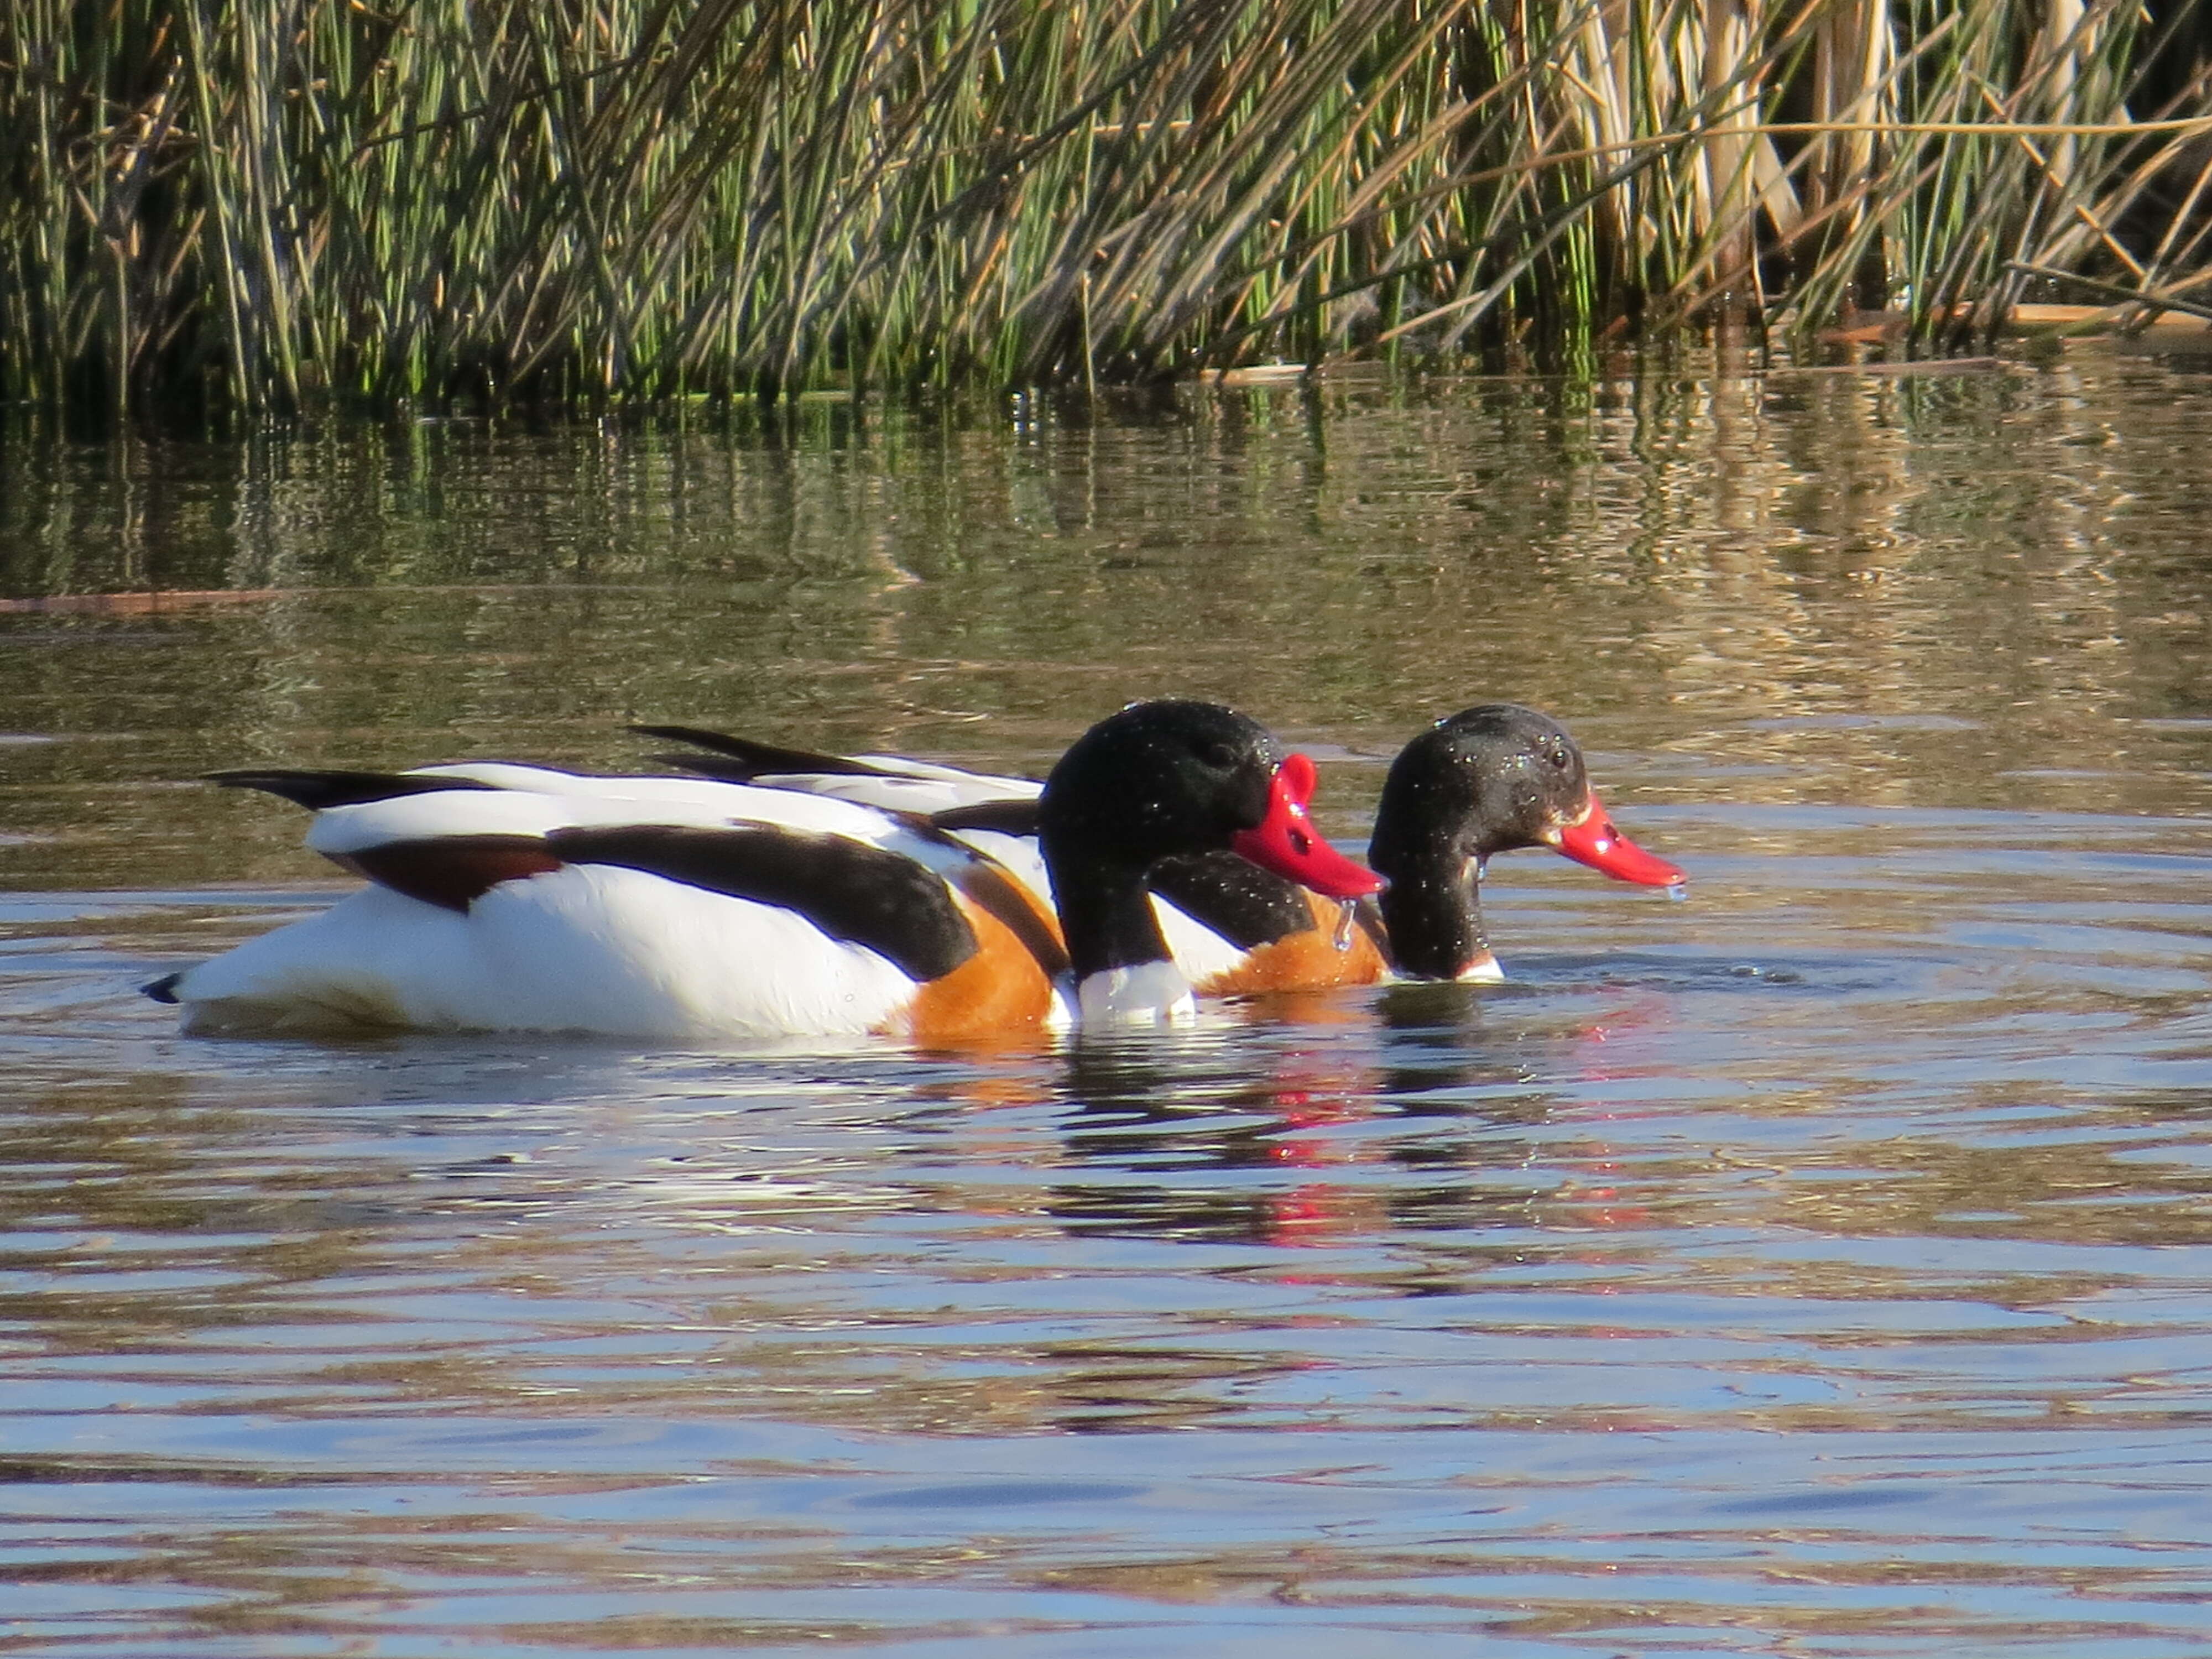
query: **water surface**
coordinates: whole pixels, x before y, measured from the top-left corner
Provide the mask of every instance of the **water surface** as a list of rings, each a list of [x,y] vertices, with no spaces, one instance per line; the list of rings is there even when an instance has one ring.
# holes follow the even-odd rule
[[[1003,1655],[1615,1654],[2197,1656],[2212,1649],[2212,661],[2206,366],[2084,348],[2051,365],[1929,375],[1740,372],[1700,362],[1596,383],[1461,381],[1178,394],[1089,418],[1024,404],[957,419],[810,409],[787,430],[672,417],[573,428],[471,422],[84,447],[19,428],[0,461],[0,1651],[233,1656],[779,1651]],[[658,719],[1027,769],[1127,696],[1175,691],[1234,700],[1321,757],[1326,823],[1356,838],[1395,745],[1437,714],[1508,696],[1567,718],[1622,823],[1692,874],[1681,906],[1531,853],[1498,861],[1489,905],[1506,988],[1398,988],[1232,1011],[1167,1039],[936,1055],[884,1044],[741,1054],[495,1038],[307,1044],[186,1040],[131,988],[339,892],[283,805],[190,783],[211,767],[517,756],[621,767],[651,753],[624,723]]]

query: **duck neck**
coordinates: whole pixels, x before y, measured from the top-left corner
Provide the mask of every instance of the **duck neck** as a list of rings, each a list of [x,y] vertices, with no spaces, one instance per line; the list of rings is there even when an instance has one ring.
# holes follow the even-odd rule
[[[1387,815],[1378,820],[1370,850],[1370,865],[1389,881],[1377,902],[1400,971],[1411,977],[1434,980],[1495,977],[1496,966],[1483,932],[1479,893],[1482,860],[1471,849],[1457,844],[1452,837],[1433,834],[1408,834]]]
[[[1048,844],[1043,850],[1067,951],[1080,1017],[1087,1023],[1179,1018],[1191,1007],[1191,987],[1174,963],[1152,904],[1142,867],[1123,860]]]

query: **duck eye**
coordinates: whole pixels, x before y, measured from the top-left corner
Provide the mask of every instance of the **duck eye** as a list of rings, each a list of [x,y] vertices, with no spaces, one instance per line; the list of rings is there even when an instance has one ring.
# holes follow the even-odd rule
[[[1237,753],[1231,745],[1222,743],[1206,743],[1199,745],[1195,751],[1197,758],[1205,765],[1215,769],[1226,771],[1234,769],[1237,761]]]
[[[1549,752],[1548,757],[1554,768],[1563,771],[1570,767],[1570,760],[1567,752],[1562,749],[1556,749]]]

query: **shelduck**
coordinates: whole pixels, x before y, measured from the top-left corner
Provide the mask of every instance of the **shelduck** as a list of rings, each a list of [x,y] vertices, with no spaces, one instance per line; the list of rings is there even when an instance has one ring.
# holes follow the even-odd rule
[[[1673,888],[1686,880],[1681,871],[1620,835],[1589,781],[1581,750],[1557,720],[1526,706],[1484,703],[1440,720],[1405,745],[1388,774],[1370,843],[1370,863],[1389,883],[1377,900],[1361,902],[1358,928],[1346,932],[1334,908],[1249,862],[1208,853],[1175,857],[1155,866],[1149,884],[1176,963],[1202,996],[1371,983],[1387,977],[1491,981],[1504,977],[1482,927],[1479,886],[1488,859],[1507,850],[1543,846],[1624,882]],[[991,854],[1042,893],[1047,890],[1035,842],[1041,786],[1036,780],[977,774],[890,756],[838,757],[772,745],[696,727],[656,725],[638,729],[699,751],[670,759],[703,774],[930,814],[933,824]]]
[[[1618,830],[1588,779],[1583,754],[1561,724],[1526,706],[1482,704],[1436,722],[1401,750],[1386,778],[1369,848],[1369,862],[1389,883],[1376,902],[1397,974],[1412,979],[1494,981],[1504,977],[1485,936],[1479,890],[1487,862],[1496,854],[1524,848],[1546,848],[1626,883],[1675,889],[1687,880],[1679,867],[1645,851]]]
[[[307,844],[370,883],[330,908],[146,988],[149,996],[182,1006],[187,1031],[283,1033],[391,1029],[578,1032],[681,1039],[890,1032],[931,1042],[1071,1024],[1153,1024],[1186,1017],[1193,1000],[1145,901],[1146,882],[1164,859],[1198,852],[1243,860],[1341,901],[1373,893],[1380,881],[1312,832],[1305,817],[1314,769],[1244,715],[1208,702],[1164,701],[1133,705],[1086,732],[1054,768],[1029,806],[1058,907],[976,846],[900,807],[696,776],[596,776],[505,763],[437,765],[397,774],[252,769],[214,775],[215,782],[272,792],[315,811]]]

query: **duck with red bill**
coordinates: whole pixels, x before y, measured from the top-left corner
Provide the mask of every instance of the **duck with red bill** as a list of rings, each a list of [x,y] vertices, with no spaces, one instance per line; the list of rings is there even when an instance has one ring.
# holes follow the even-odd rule
[[[1555,835],[1545,837],[1547,843],[1565,856],[1620,880],[1638,884],[1672,888],[1685,884],[1686,878],[1677,866],[1647,852],[1615,829],[1594,790],[1587,792],[1588,811],[1582,821],[1560,826]]]
[[[1370,864],[1389,882],[1377,902],[1398,973],[1414,979],[1492,981],[1503,976],[1484,935],[1478,885],[1486,862],[1498,852],[1543,845],[1620,880],[1671,888],[1684,884],[1684,873],[1620,833],[1589,784],[1580,750],[1559,723],[1538,711],[1513,704],[1487,704],[1443,720],[1405,746],[1386,781],[1370,849]]]
[[[1413,978],[1501,978],[1482,935],[1476,881],[1483,860],[1512,848],[1545,846],[1626,882],[1676,887],[1684,873],[1621,835],[1589,785],[1580,752],[1565,730],[1549,716],[1513,704],[1470,708],[1414,738],[1393,766],[1379,805],[1371,860],[1392,886],[1377,902],[1360,901],[1358,928],[1344,928],[1329,905],[1373,891],[1376,877],[1332,854],[1304,815],[1316,782],[1313,764],[1300,754],[1270,761],[1269,781],[1227,849],[1164,857],[1146,876],[1177,967],[1200,995],[1244,995],[1371,983],[1396,972]],[[676,758],[697,771],[933,814],[933,822],[1043,881],[1036,854],[1040,786],[1036,780],[983,775],[895,756],[842,757],[793,750],[690,726],[642,728],[708,752]]]
[[[1323,896],[1340,901],[1354,900],[1376,893],[1384,884],[1375,872],[1338,853],[1310,823],[1307,810],[1317,784],[1316,764],[1304,754],[1293,752],[1285,758],[1272,781],[1266,817],[1258,826],[1241,831],[1231,839],[1231,851]]]
[[[1052,894],[901,799],[875,804],[721,777],[592,775],[498,761],[456,763],[390,774],[350,769],[259,768],[217,775],[215,782],[273,793],[314,812],[307,844],[370,884],[332,907],[143,988],[198,1031],[293,1035],[392,1030],[581,1032],[684,1041],[884,1034],[940,1046],[1087,1021],[1126,1025],[1171,1022],[1192,1010],[1192,987],[1163,939],[1147,881],[1170,858],[1218,859],[1259,882],[1309,881],[1334,898],[1372,892],[1377,878],[1314,836],[1304,816],[1313,769],[1248,717],[1212,703],[1170,700],[1129,707],[1091,728],[1063,757],[1034,802]]]
[[[1338,853],[1311,828],[1305,814],[1315,772],[1306,757],[1285,755],[1270,733],[1244,717],[1209,704],[1166,701],[1134,705],[1087,732],[1055,764],[1038,797],[1036,821],[1042,858],[1058,906],[1081,1020],[1097,1025],[1180,1017],[1190,1006],[1193,987],[1176,963],[1149,897],[1148,878],[1163,860],[1212,848],[1231,853],[1265,871],[1340,900],[1372,894],[1381,884],[1376,875]],[[1099,765],[1098,755],[1111,746],[1114,765]]]

